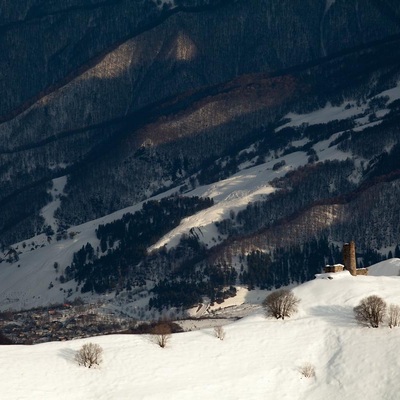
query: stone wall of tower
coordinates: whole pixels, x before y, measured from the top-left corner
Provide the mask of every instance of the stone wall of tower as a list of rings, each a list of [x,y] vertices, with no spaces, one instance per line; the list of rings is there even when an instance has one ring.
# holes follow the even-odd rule
[[[349,242],[351,243],[345,243],[343,247],[343,262],[345,269],[347,269],[353,276],[357,276],[356,265],[356,250],[354,241]]]

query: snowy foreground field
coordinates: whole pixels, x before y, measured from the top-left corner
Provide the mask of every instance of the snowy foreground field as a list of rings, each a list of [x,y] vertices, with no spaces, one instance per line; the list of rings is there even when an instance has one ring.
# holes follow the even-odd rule
[[[216,338],[212,329],[174,334],[165,350],[155,345],[147,335],[117,335],[65,342],[56,342],[30,346],[0,346],[0,398],[4,400],[25,399],[97,399],[178,399],[290,399],[324,400],[333,399],[400,399],[400,328],[390,329],[384,325],[377,329],[359,327],[355,322],[352,309],[364,298],[373,294],[379,295],[388,303],[400,304],[400,260],[393,259],[373,266],[370,272],[376,276],[352,277],[346,272],[321,276],[294,289],[295,295],[301,299],[298,314],[284,321],[266,318],[261,311],[225,327],[226,336],[223,341]],[[99,343],[104,350],[104,361],[98,369],[81,368],[74,361],[75,352],[86,342]],[[305,378],[299,370],[307,362],[315,366],[316,377]]]

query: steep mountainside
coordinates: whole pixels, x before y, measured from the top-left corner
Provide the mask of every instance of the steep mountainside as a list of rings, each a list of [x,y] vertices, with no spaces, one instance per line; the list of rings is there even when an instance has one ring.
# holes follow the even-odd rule
[[[83,163],[87,176],[83,177],[80,172],[70,177],[70,194],[85,191],[99,175],[102,182],[99,193],[87,193],[81,201],[70,198],[74,205],[62,204],[65,222],[83,221],[126,206],[160,188],[163,180],[176,180],[175,171],[167,168],[193,151],[180,142],[181,155],[161,155],[157,165],[152,161],[150,166],[134,152],[130,152],[131,165],[125,168],[122,138],[129,132],[138,145],[153,142],[148,132],[154,119],[165,116],[182,127],[173,134],[190,133],[207,138],[221,132],[219,128],[228,130],[233,143],[276,118],[276,112],[255,116],[256,120],[234,122],[261,109],[246,94],[234,104],[219,103],[222,111],[229,110],[227,115],[213,115],[216,100],[208,97],[225,88],[212,86],[249,73],[268,73],[318,60],[342,51],[351,51],[378,40],[385,40],[399,33],[399,5],[375,1],[345,1],[327,2],[319,0],[287,2],[277,1],[178,1],[174,7],[160,7],[152,1],[92,1],[78,2],[71,0],[60,5],[53,2],[24,1],[16,6],[8,3],[3,5],[0,52],[5,56],[0,64],[2,72],[0,114],[3,122],[0,126],[1,139],[1,202],[3,211],[0,226],[4,244],[33,234],[44,227],[37,213],[47,200],[46,187],[52,178],[68,173]],[[181,108],[187,115],[189,105],[200,98],[204,101],[197,114],[197,127],[179,117]],[[214,144],[203,149],[203,162],[210,156],[219,156],[230,149],[229,143],[214,149]],[[101,189],[115,182],[116,175],[119,183],[112,197]],[[98,160],[107,160],[112,148],[112,169],[98,166]],[[192,164],[189,156],[186,174],[200,167],[198,162]],[[149,128],[137,136],[137,130],[150,123]],[[167,100],[170,107],[158,109]],[[141,175],[136,181],[126,175]],[[110,139],[119,148],[110,147]],[[87,203],[89,210],[82,209]]]
[[[396,1],[320,0],[181,0],[173,2],[88,0],[63,2],[24,0],[16,5],[2,2],[0,21],[0,118],[0,239],[4,259],[15,265],[38,245],[52,246],[56,239],[74,241],[66,259],[53,256],[40,267],[62,261],[62,281],[77,281],[77,292],[120,290],[152,280],[160,298],[165,278],[190,285],[181,289],[195,294],[187,303],[195,302],[199,293],[213,297],[216,287],[237,282],[268,287],[310,278],[325,261],[340,259],[338,247],[343,241],[356,240],[362,264],[380,259],[377,251],[386,256],[400,243],[398,194],[400,170],[399,158],[400,6]],[[81,237],[76,226],[132,205],[137,214],[124,220]],[[175,197],[157,206],[151,201],[140,210],[143,202],[156,195],[158,200],[173,193],[191,197],[190,206]],[[259,270],[259,265],[268,265],[269,272]],[[205,220],[196,219],[196,215],[209,215]]]

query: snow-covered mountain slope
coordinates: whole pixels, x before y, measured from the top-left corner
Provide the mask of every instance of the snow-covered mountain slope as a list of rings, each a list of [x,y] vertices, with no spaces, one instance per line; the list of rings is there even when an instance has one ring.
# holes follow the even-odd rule
[[[75,296],[75,282],[69,282],[62,285],[55,280],[65,267],[71,263],[73,254],[89,242],[95,249],[99,244],[95,231],[100,224],[105,224],[121,218],[127,212],[133,213],[141,208],[142,202],[104,217],[69,229],[65,237],[58,241],[54,240],[49,243],[47,237],[43,234],[12,246],[19,254],[18,260],[11,263],[2,262],[0,270],[0,309],[33,307],[54,302],[61,302],[67,295],[68,290],[72,288]],[[272,161],[243,171],[228,179],[211,185],[203,186],[185,194],[185,196],[208,196],[213,198],[216,204],[212,207],[184,220],[180,226],[172,231],[157,243],[150,250],[166,245],[172,246],[177,243],[183,233],[188,233],[191,228],[198,228],[201,232],[201,240],[211,246],[215,243],[215,239],[218,235],[214,222],[228,217],[230,210],[238,210],[245,207],[249,201],[253,201],[274,191],[268,182],[274,178],[281,176],[287,171],[295,168],[307,162],[305,153],[295,153],[286,157],[288,166],[280,171],[272,171]],[[158,199],[176,192],[172,190],[152,199]],[[59,264],[58,271],[54,267],[55,261]],[[3,253],[3,257],[7,258],[8,250]],[[55,286],[48,290],[50,282]],[[54,224],[52,219],[48,216],[48,220]]]
[[[49,242],[48,237],[43,234],[11,246],[18,254],[18,259],[10,263],[2,262],[0,270],[0,309],[13,309],[26,308],[64,301],[67,296],[71,299],[82,294],[76,291],[76,283],[72,281],[62,284],[56,280],[66,267],[71,263],[73,254],[89,242],[95,249],[100,245],[95,232],[99,225],[108,223],[121,218],[126,213],[133,213],[141,209],[143,202],[124,209],[104,217],[69,229],[58,242],[54,238]],[[199,240],[210,248],[221,241],[215,222],[228,218],[232,211],[236,213],[247,206],[249,202],[261,200],[277,189],[270,185],[272,180],[283,176],[287,173],[307,164],[308,156],[303,150],[285,155],[269,156],[265,163],[255,166],[250,163],[246,164],[241,171],[226,179],[209,185],[204,185],[183,194],[185,196],[211,197],[214,201],[215,205],[183,220],[179,226],[171,231],[150,248],[149,252],[166,245],[168,249],[177,245],[182,235],[187,234],[194,229],[198,232]],[[329,141],[324,145],[319,142],[318,153],[321,161],[332,160],[344,160],[352,155],[328,146]],[[42,212],[49,226],[54,228],[56,224],[53,213],[59,201],[58,197],[54,195],[54,199]],[[156,200],[178,192],[179,188],[170,190],[152,198]],[[62,191],[65,180],[60,178],[55,186],[58,192],[53,190],[53,195]],[[2,253],[4,259],[9,258],[9,248]],[[284,167],[277,169],[273,166],[280,162],[284,162]],[[292,146],[303,146],[303,141],[293,142]],[[55,270],[54,263],[59,264]]]
[[[153,288],[151,308],[182,307],[172,302],[177,287],[193,295],[185,299],[184,307],[193,307],[204,297],[221,302],[229,285],[270,288],[307,281],[327,262],[340,262],[340,245],[352,239],[357,242],[358,260],[367,266],[390,254],[400,255],[400,148],[398,127],[400,119],[400,54],[399,5],[394,2],[370,2],[321,0],[283,2],[279,0],[200,0],[86,1],[66,0],[60,5],[32,0],[20,0],[19,6],[6,5],[0,18],[2,51],[7,61],[0,69],[7,78],[0,81],[0,263],[0,309],[30,307],[82,297],[86,300],[97,298],[147,296]],[[122,218],[126,211],[138,213]],[[161,202],[140,203],[155,198]],[[21,54],[30,62],[20,62]],[[163,199],[174,192],[174,199]]]
[[[254,314],[224,327],[226,335],[223,341],[216,338],[212,329],[177,334],[173,334],[166,348],[161,350],[147,335],[122,335],[27,346],[3,346],[0,354],[1,396],[2,400],[99,399],[175,399],[241,399],[258,400],[262,398],[299,400],[374,399],[396,400],[400,391],[398,343],[400,339],[400,328],[389,329],[385,324],[376,329],[357,326],[353,316],[353,307],[369,295],[379,295],[389,304],[400,304],[400,276],[381,276],[353,277],[345,272],[331,275],[329,280],[326,275],[292,289],[300,301],[298,314],[283,321],[264,317],[261,309]],[[104,350],[104,361],[98,369],[79,367],[74,361],[74,354],[83,344],[89,342],[98,343]],[[299,371],[307,362],[315,366],[315,377],[305,378]],[[387,265],[374,266],[374,270],[385,269]]]
[[[305,165],[309,162],[307,153],[303,151],[293,152],[286,155],[273,154],[266,158],[266,163],[252,167],[250,162],[244,165],[245,169],[224,180],[209,186],[201,187],[186,194],[213,198],[216,203],[214,207],[203,211],[192,217],[186,218],[180,225],[150,248],[155,249],[165,245],[169,247],[177,244],[182,233],[188,233],[191,228],[201,228],[199,240],[212,247],[218,234],[212,224],[216,221],[228,218],[231,210],[235,213],[252,202],[265,198],[268,194],[272,193],[277,189],[267,184],[274,179],[281,177],[287,173]],[[282,120],[290,120],[275,130],[278,136],[282,128],[293,127],[310,127],[335,121],[354,119],[355,126],[354,131],[359,132],[378,124],[382,123],[384,117],[390,110],[386,108],[381,108],[375,121],[370,122],[369,118],[373,112],[369,107],[368,101],[358,105],[353,101],[345,101],[339,106],[334,106],[328,103],[322,108],[310,113],[301,114],[289,113]],[[343,161],[347,159],[352,159],[357,167],[350,179],[356,183],[360,180],[362,164],[366,164],[371,160],[338,149],[338,145],[332,145],[344,131],[337,131],[325,140],[322,140],[311,146],[320,162],[331,160]],[[394,87],[373,96],[372,100],[387,96],[386,107],[400,98],[400,81]],[[304,138],[288,143],[286,147],[297,148],[303,150],[303,146],[310,142],[310,139]],[[277,169],[273,168],[278,163],[282,163],[284,167]],[[215,240],[210,240],[212,236]]]
[[[139,203],[101,218],[71,228],[56,241],[55,236],[49,241],[45,233],[11,246],[18,258],[7,248],[1,256],[11,263],[3,262],[0,269],[0,310],[26,308],[72,299],[81,294],[74,281],[61,283],[57,280],[66,267],[71,264],[73,254],[89,242],[95,250],[100,244],[95,232],[99,225],[108,223],[118,219],[128,212],[132,213],[141,209],[143,203]],[[309,164],[309,156],[304,147],[311,139],[304,137],[287,143],[286,147],[265,156],[263,163],[256,163],[256,158],[251,158],[239,165],[239,171],[226,179],[207,185],[203,185],[180,194],[189,197],[194,196],[209,197],[214,200],[215,205],[182,220],[179,226],[169,232],[148,249],[150,252],[164,247],[169,249],[177,245],[183,234],[193,233],[209,249],[225,239],[214,223],[228,218],[244,208],[250,203],[265,199],[278,190],[272,183],[273,179],[281,178],[288,173]],[[337,107],[327,104],[319,110],[304,114],[288,114],[284,120],[289,122],[277,129],[275,135],[279,137],[283,128],[313,125],[357,116],[355,130],[359,130],[358,135],[363,135],[362,129],[370,125],[369,116],[372,112],[369,108],[369,99],[358,106],[350,100]],[[363,167],[369,160],[348,151],[340,150],[335,142],[342,132],[335,132],[325,139],[312,144],[311,148],[320,162],[352,159],[356,167],[350,178],[352,182],[358,182]],[[54,213],[60,205],[60,198],[66,183],[66,178],[62,177],[54,180],[51,194],[53,199],[41,212],[49,227],[56,231],[58,227]],[[373,98],[387,96],[385,108],[400,97],[400,85],[396,84],[393,88],[377,94]],[[180,191],[178,187],[151,198],[159,199]],[[375,123],[380,123],[385,114],[382,107]],[[251,154],[253,146],[241,152]],[[290,153],[285,152],[285,148],[292,148]]]
[[[373,265],[369,267],[368,272],[369,270],[369,275],[374,276],[400,276],[400,259],[396,258],[392,258]]]

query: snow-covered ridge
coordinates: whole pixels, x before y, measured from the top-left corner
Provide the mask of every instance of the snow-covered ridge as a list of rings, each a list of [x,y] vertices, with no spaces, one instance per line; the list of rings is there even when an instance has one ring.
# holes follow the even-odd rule
[[[191,399],[246,399],[250,400],[286,398],[292,400],[380,399],[397,400],[400,391],[398,343],[400,339],[400,328],[389,329],[386,325],[377,329],[358,327],[353,316],[353,308],[362,299],[372,294],[380,295],[387,303],[400,304],[400,276],[382,276],[352,277],[347,272],[335,275],[333,279],[316,279],[292,289],[300,301],[298,313],[285,321],[266,318],[261,310],[237,322],[223,326],[226,334],[223,341],[216,338],[212,329],[173,334],[166,348],[162,349],[153,343],[147,335],[114,335],[64,342],[56,342],[30,346],[4,346],[1,350],[0,374],[2,378],[1,396],[2,400],[98,399],[186,400]],[[88,369],[74,363],[74,354],[84,343],[98,343],[104,350],[104,361],[98,369]],[[315,366],[315,377],[305,378],[299,370],[306,362]],[[384,263],[375,269],[387,268]]]

